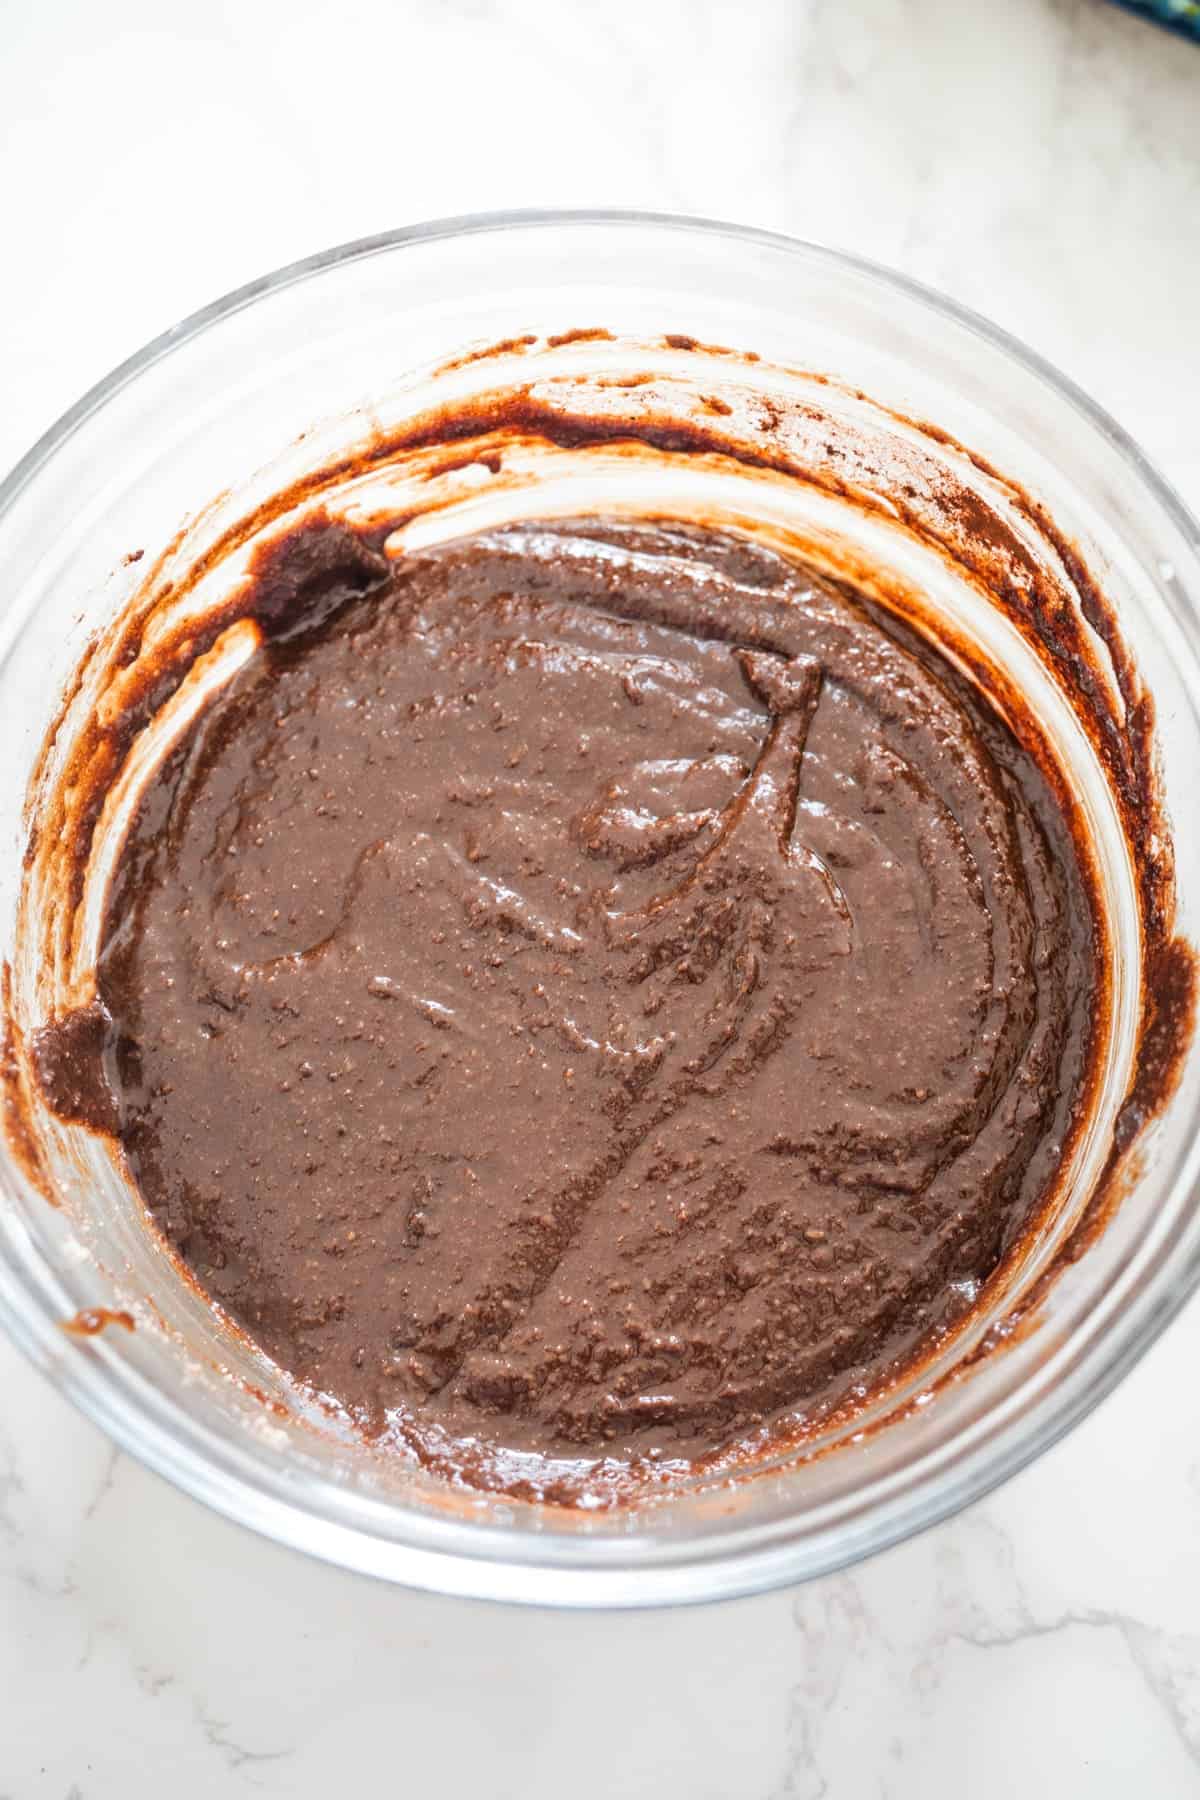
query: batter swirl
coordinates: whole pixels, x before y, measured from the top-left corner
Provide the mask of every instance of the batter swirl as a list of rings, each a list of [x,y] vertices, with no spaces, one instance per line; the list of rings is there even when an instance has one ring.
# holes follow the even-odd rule
[[[1052,1186],[1086,1078],[1094,968],[1091,903],[1062,810],[1035,762],[977,692],[887,618],[782,558],[715,532],[584,520],[510,527],[391,563],[343,527],[318,521],[259,566],[255,605],[267,642],[158,773],[124,849],[110,902],[98,984],[118,1132],[145,1203],[201,1282],[281,1364],[377,1426],[398,1417],[408,1435],[581,1456],[700,1456],[768,1425],[871,1391],[962,1313]]]

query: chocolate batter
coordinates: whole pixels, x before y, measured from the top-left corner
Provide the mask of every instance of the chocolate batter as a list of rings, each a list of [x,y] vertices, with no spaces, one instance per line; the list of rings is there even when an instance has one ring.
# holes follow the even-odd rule
[[[391,563],[344,527],[319,521],[262,560],[250,601],[266,643],[159,772],[129,836],[111,893],[95,1010],[41,1036],[40,1075],[61,1111],[116,1129],[145,1203],[202,1284],[280,1363],[375,1426],[398,1419],[411,1442],[478,1442],[557,1455],[698,1457],[766,1426],[868,1394],[958,1318],[1050,1191],[1087,1084],[1095,969],[1092,907],[1063,811],[1035,762],[977,692],[895,623],[776,555],[700,530],[581,521],[504,529]]]

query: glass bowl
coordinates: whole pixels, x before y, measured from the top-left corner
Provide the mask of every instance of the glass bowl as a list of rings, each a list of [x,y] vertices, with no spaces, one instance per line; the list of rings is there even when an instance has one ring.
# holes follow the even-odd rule
[[[1112,935],[1113,1002],[1100,1096],[1053,1215],[997,1282],[980,1317],[871,1411],[771,1459],[616,1508],[561,1509],[471,1491],[371,1450],[222,1321],[166,1254],[99,1140],[43,1120],[52,1205],[12,1145],[0,1151],[0,1318],[29,1358],[126,1450],[223,1513],[278,1540],[368,1574],[439,1591],[576,1607],[680,1603],[740,1594],[826,1572],[924,1527],[981,1494],[1052,1443],[1110,1389],[1170,1319],[1200,1276],[1197,1119],[1200,1051],[1189,1050],[1173,1095],[1138,1142],[1111,1216],[1022,1313],[1022,1304],[1080,1222],[1127,1083],[1139,1008],[1136,882],[1105,778],[1073,716],[1069,684],[1053,679],[969,581],[950,578],[936,556],[942,490],[972,491],[998,517],[1020,493],[1022,554],[1045,559],[1068,589],[1077,554],[1108,598],[1156,709],[1161,784],[1175,839],[1178,931],[1200,939],[1200,816],[1191,800],[1200,753],[1200,532],[1121,429],[1069,383],[995,328],[897,275],[819,247],[732,226],[645,214],[518,214],[450,220],[374,237],[297,263],[218,301],[150,344],[85,397],[29,452],[0,489],[0,557],[7,597],[0,628],[0,929],[18,1017],[31,1024],[94,946],[99,890],[86,894],[73,967],[58,969],[17,915],[56,904],[23,879],[29,781],[61,782],[72,740],[98,699],[85,680],[47,734],[68,683],[122,608],[208,560],[188,605],[218,604],[256,539],[320,497],[358,516],[392,512],[431,471],[405,456],[352,460],[364,445],[392,445],[432,404],[483,405],[498,393],[535,395],[544,412],[586,405],[615,419],[610,445],[530,442],[506,461],[503,481],[471,454],[433,472],[435,506],[404,527],[414,544],[506,518],[595,509],[694,514],[793,535],[832,570],[882,565],[1023,690],[1090,818]],[[755,468],[688,453],[685,426],[701,410],[763,452]],[[656,461],[622,449],[619,420],[649,397],[681,427]],[[82,1309],[127,1310],[138,1328],[81,1336],[61,1328]],[[814,487],[781,474],[766,451],[781,446],[838,474]],[[848,480],[841,442],[858,445]],[[320,485],[340,457],[348,475]]]

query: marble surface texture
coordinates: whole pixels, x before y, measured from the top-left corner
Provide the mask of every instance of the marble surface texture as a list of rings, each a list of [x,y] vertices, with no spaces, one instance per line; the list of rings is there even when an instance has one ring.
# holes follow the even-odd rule
[[[1200,498],[1200,51],[1096,0],[640,0],[341,0],[209,0],[204,7],[147,0],[0,0],[0,463],[9,464],[80,391],[149,336],[216,293],[311,249],[421,217],[513,205],[621,204],[724,216],[827,240],[895,265],[989,314],[1068,371],[1121,419],[1195,507]],[[965,1515],[849,1573],[791,1591],[692,1613],[583,1617],[503,1610],[380,1588],[280,1550],[222,1522],[118,1454],[0,1342],[0,1800],[405,1793],[767,1800],[769,1796],[995,1800],[1016,1793],[1167,1799],[1200,1792],[1200,1301],[1086,1424],[1035,1466]]]

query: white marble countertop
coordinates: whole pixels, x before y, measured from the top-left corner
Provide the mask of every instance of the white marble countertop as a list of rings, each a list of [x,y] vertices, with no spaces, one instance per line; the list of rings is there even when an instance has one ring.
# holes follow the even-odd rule
[[[0,8],[0,232],[8,255],[0,295],[0,463],[7,465],[87,385],[161,327],[223,290],[306,251],[420,217],[513,205],[621,204],[725,216],[825,239],[898,266],[988,313],[1067,370],[1116,414],[1193,503],[1200,496],[1200,51],[1094,0],[616,0],[342,0],[218,0],[164,8],[161,0],[50,0]],[[0,1341],[0,1800],[136,1800],[156,1795],[478,1792],[491,1796],[883,1797],[1174,1796],[1200,1792],[1200,1303],[1194,1303],[1111,1400],[1039,1464],[960,1518],[847,1574],[770,1597],[686,1613],[587,1617],[511,1611],[379,1588],[252,1539],[117,1455]]]

